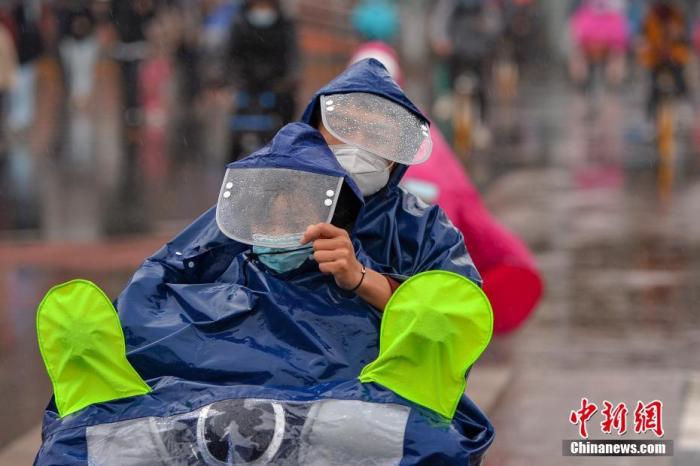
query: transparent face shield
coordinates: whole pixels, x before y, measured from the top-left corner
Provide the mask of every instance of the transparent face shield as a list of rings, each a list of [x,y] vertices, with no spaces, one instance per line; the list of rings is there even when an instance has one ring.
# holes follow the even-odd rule
[[[385,159],[407,165],[419,164],[427,160],[432,150],[432,142],[429,131],[428,123],[394,102],[374,94],[366,93],[350,93],[321,96],[321,114],[324,127],[334,136],[345,143],[359,147]]]
[[[304,232],[310,225],[320,223],[329,223],[334,215],[343,181],[343,178],[288,169],[272,168],[235,168],[227,170],[218,200],[216,215],[217,223],[222,232],[231,238],[242,243],[258,246],[277,248],[285,248],[298,247]]]

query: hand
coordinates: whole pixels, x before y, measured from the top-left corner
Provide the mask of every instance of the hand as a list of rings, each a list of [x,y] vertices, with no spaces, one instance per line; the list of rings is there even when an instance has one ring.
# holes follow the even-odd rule
[[[362,266],[356,258],[354,248],[347,231],[326,223],[309,225],[301,241],[303,245],[313,241],[314,258],[319,265],[319,270],[324,274],[328,275],[332,274],[337,285],[344,290],[350,290],[356,287],[362,279]]]

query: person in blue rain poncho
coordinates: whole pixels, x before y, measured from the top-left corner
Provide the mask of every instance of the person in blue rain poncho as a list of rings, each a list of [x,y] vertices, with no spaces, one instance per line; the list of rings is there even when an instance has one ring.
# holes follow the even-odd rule
[[[67,310],[66,299],[52,301],[53,289],[41,304],[38,321],[40,346],[57,395],[47,409],[44,421],[44,441],[35,464],[235,464],[478,464],[494,438],[490,423],[463,393],[466,372],[489,343],[492,327],[491,309],[478,288],[481,282],[460,235],[438,207],[429,207],[397,186],[409,164],[423,162],[431,153],[427,121],[377,61],[370,59],[355,64],[314,95],[300,122],[285,126],[266,147],[228,166],[217,204],[142,264],[115,303],[125,341],[123,382],[134,390],[88,396],[84,387],[74,387],[76,403],[61,391],[60,374],[51,370],[51,339],[41,337],[48,327],[42,320]]]

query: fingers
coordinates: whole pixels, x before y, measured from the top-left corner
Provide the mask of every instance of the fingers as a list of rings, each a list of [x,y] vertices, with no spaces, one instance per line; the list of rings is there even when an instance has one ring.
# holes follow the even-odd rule
[[[320,239],[329,239],[343,236],[345,237],[349,237],[348,233],[344,230],[327,223],[322,223],[309,226],[305,232],[301,242],[303,244]]]
[[[352,244],[349,239],[341,238],[335,238],[333,239],[320,239],[313,242],[313,249],[316,251],[326,250],[345,249],[352,249]]]
[[[319,269],[322,273],[327,274],[336,274],[342,272],[347,272],[349,265],[347,259],[339,259],[334,261],[321,263],[319,265]]]
[[[356,258],[353,244],[348,233],[344,230],[329,224],[316,224],[308,227],[302,239],[302,245],[313,241],[313,256],[319,265],[319,271],[326,275],[333,275],[339,287],[344,288],[353,287],[348,284],[355,280],[361,266]]]
[[[346,249],[335,249],[333,250],[318,250],[313,254],[314,260],[320,264],[334,261],[342,259],[348,261],[351,259],[352,252]]]

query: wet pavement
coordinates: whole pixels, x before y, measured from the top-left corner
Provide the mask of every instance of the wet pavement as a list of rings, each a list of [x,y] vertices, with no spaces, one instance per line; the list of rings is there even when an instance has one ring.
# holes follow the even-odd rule
[[[513,375],[491,414],[498,435],[489,457],[488,465],[580,465],[693,464],[667,458],[562,458],[561,440],[577,438],[577,428],[568,421],[569,412],[580,408],[582,396],[600,405],[606,400],[634,407],[637,401],[663,400],[665,439],[679,439],[688,381],[700,367],[700,315],[697,311],[700,295],[700,206],[697,152],[690,140],[693,121],[686,119],[678,132],[680,166],[670,194],[657,183],[655,148],[643,138],[641,89],[633,84],[621,94],[600,97],[596,107],[572,93],[561,81],[551,80],[524,93],[523,109],[534,108],[537,102],[548,101],[532,130],[549,138],[533,142],[531,152],[519,154],[517,148],[483,156],[479,161],[488,167],[484,172],[491,175],[486,198],[495,215],[523,236],[535,250],[547,284],[547,295],[534,317],[516,334],[495,339],[481,364],[510,367]],[[591,425],[593,438],[603,438],[598,418]],[[629,432],[624,439],[646,438]]]
[[[700,217],[700,159],[693,143],[693,118],[685,114],[678,131],[678,167],[673,188],[658,187],[655,149],[643,125],[641,77],[617,92],[582,98],[554,73],[527,78],[516,104],[496,107],[495,147],[468,159],[466,163],[495,215],[524,237],[534,250],[547,284],[547,294],[536,314],[517,334],[496,338],[471,378],[478,377],[479,369],[501,368],[509,377],[498,377],[498,396],[487,409],[498,433],[487,462],[488,466],[533,465],[683,465],[670,458],[562,458],[561,440],[576,438],[577,430],[567,419],[585,397],[597,403],[663,400],[666,439],[680,439],[689,381],[700,368]],[[88,121],[101,131],[92,156],[68,163],[75,154],[65,140],[55,153],[56,131],[46,122],[33,142],[35,170],[18,170],[29,178],[15,185],[34,189],[0,192],[0,208],[10,214],[0,221],[0,369],[1,414],[0,448],[36,425],[51,392],[34,337],[34,311],[49,286],[81,275],[101,285],[111,298],[117,295],[139,262],[214,201],[222,173],[215,149],[192,145],[186,132],[175,150],[179,155],[173,160],[162,159],[158,147],[149,155],[124,155],[115,103],[107,94],[101,116]],[[124,187],[120,173],[143,172],[136,188]],[[43,98],[46,108],[60,108],[59,98]],[[591,423],[592,437],[601,437],[599,426]],[[148,171],[144,163],[166,168]],[[137,138],[140,152],[149,146]],[[106,68],[104,80],[114,75]]]

